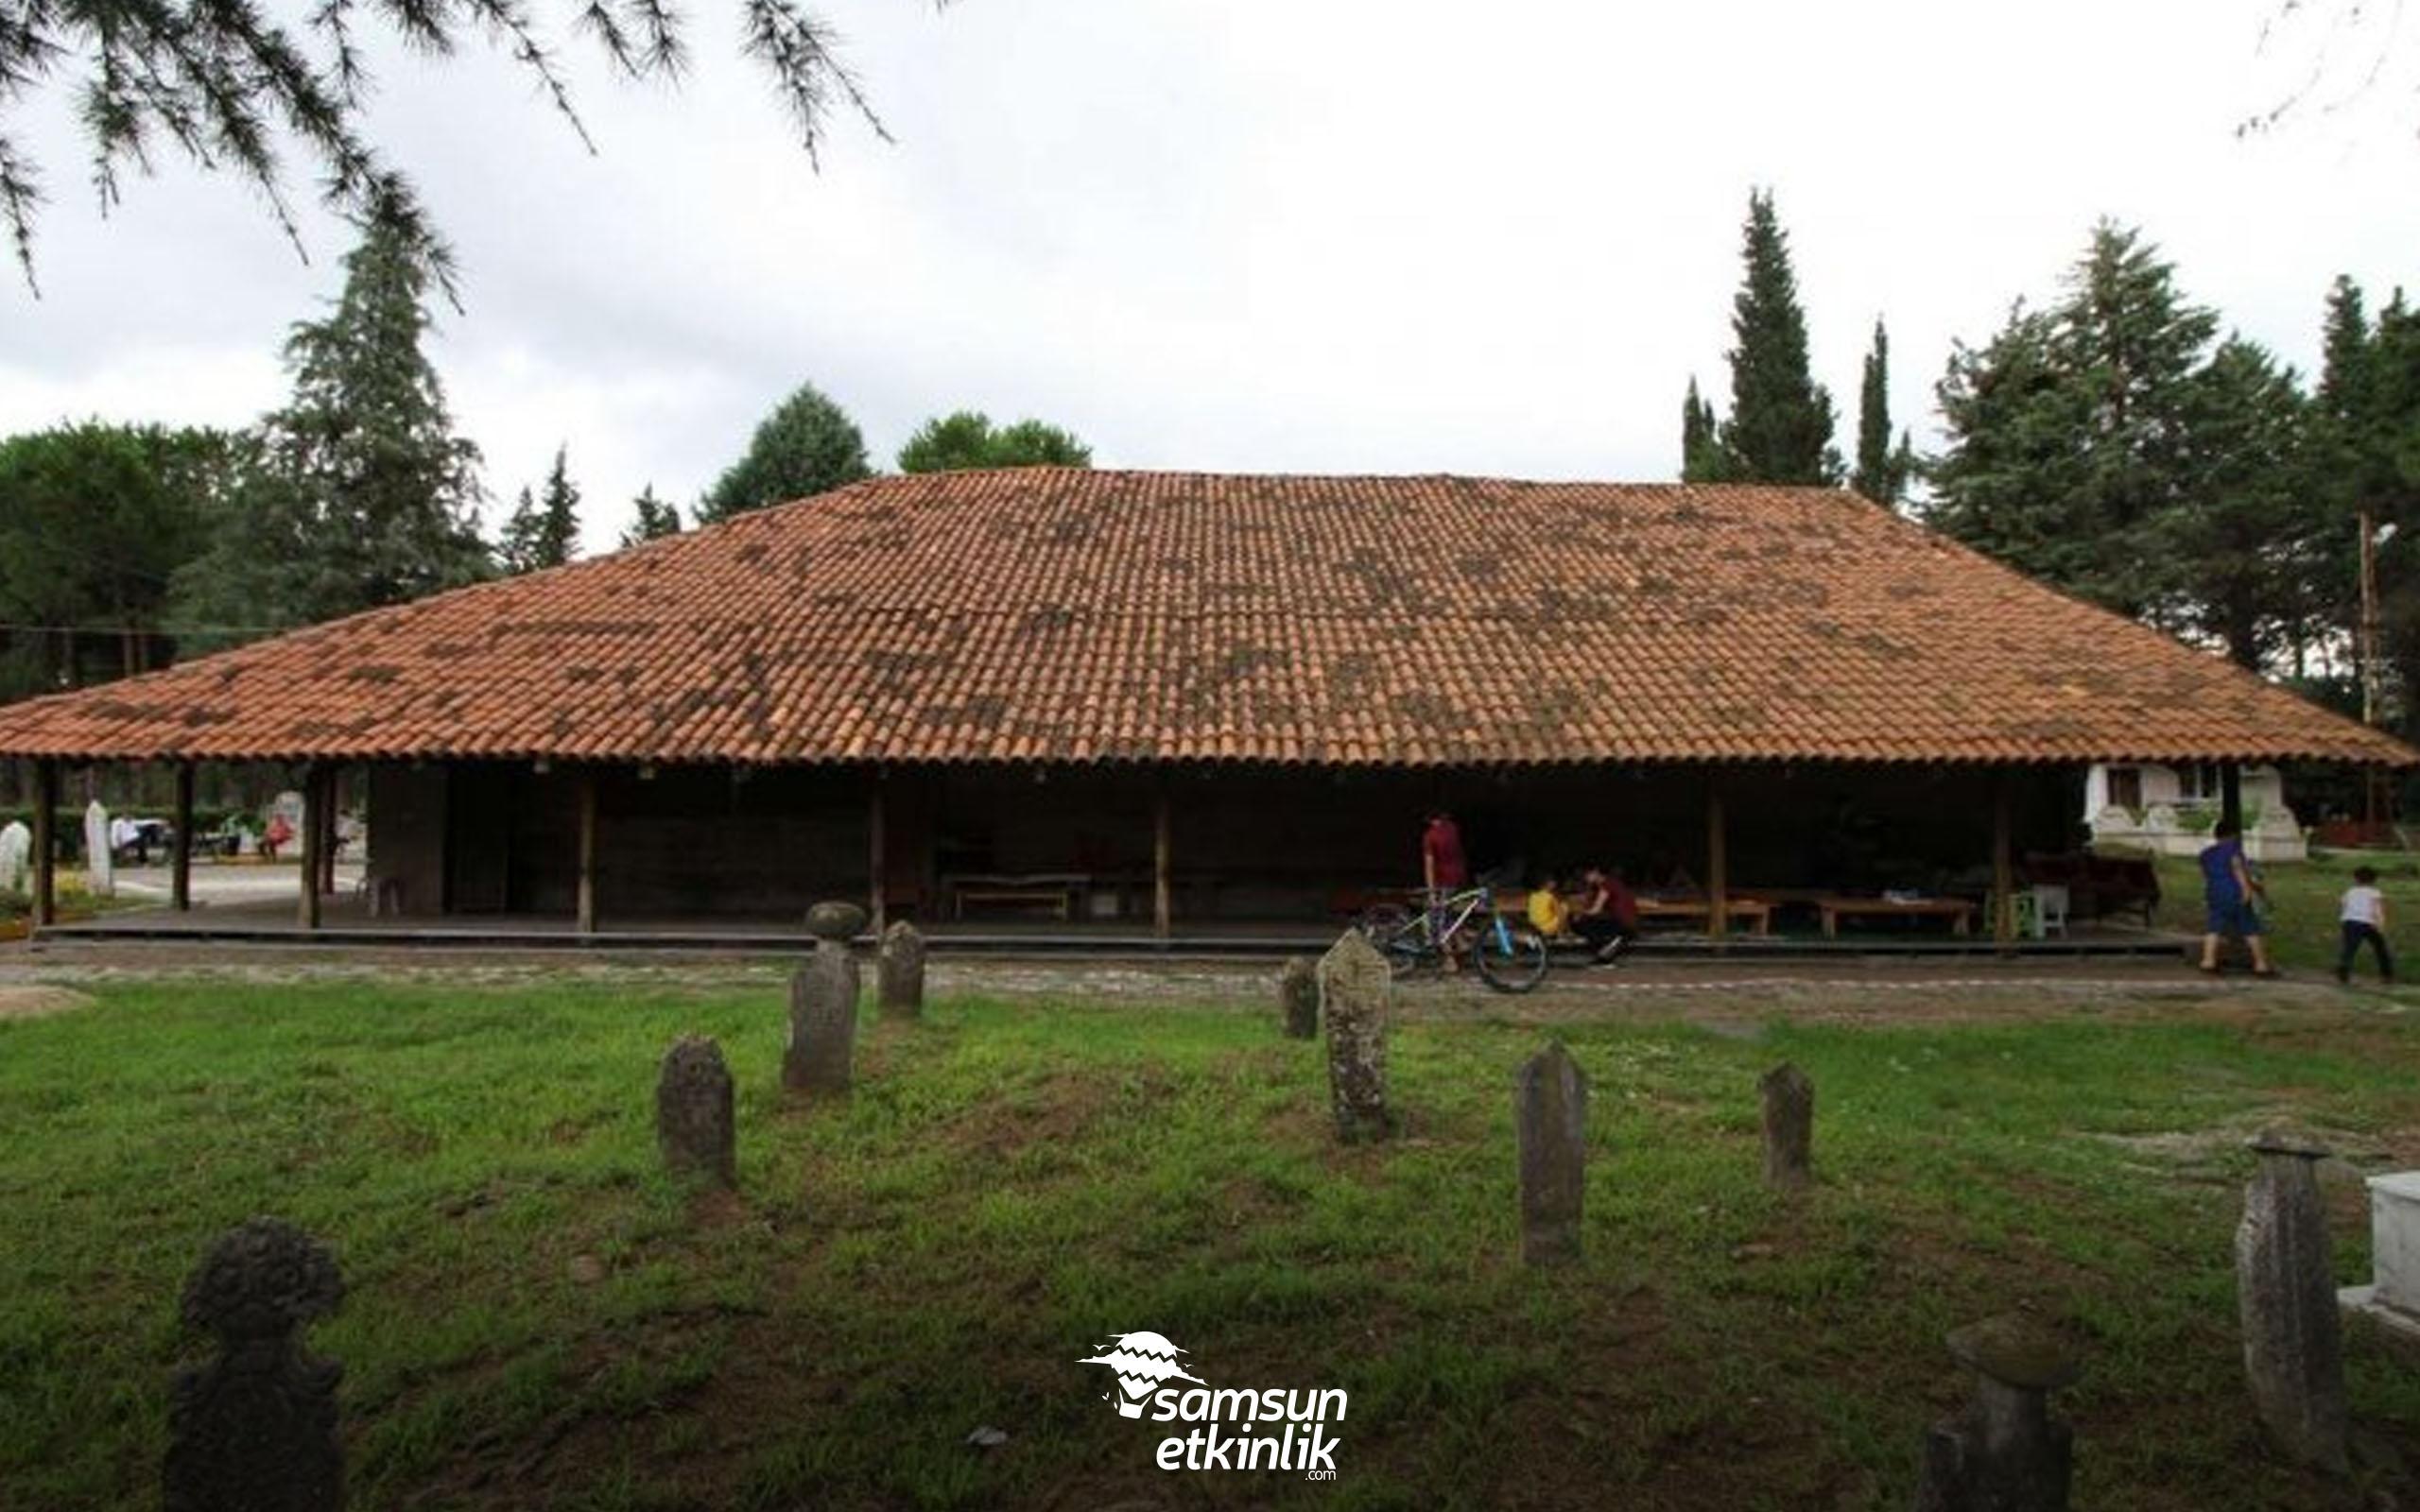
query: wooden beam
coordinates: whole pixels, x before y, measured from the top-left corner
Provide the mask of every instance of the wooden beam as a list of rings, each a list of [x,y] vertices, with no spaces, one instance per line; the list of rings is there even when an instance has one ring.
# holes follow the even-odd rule
[[[578,778],[578,848],[577,930],[583,936],[596,933],[596,866],[598,814],[597,784],[594,769],[583,766]]]
[[[1993,782],[1993,830],[1992,851],[1994,909],[1992,926],[1995,940],[2004,952],[2014,946],[2016,936],[2015,881],[2013,838],[2013,780],[2008,768],[1996,769]]]
[[[32,828],[33,869],[32,922],[38,929],[56,923],[56,816],[60,789],[60,775],[57,761],[45,759],[35,763],[35,798]]]
[[[298,894],[298,926],[313,932],[320,928],[321,900],[319,885],[320,851],[323,843],[321,822],[326,802],[323,793],[323,768],[316,765],[305,767],[301,790],[304,804],[303,819],[296,841],[302,849]]]
[[[1172,922],[1171,828],[1170,803],[1167,782],[1164,778],[1154,789],[1154,933],[1163,940],[1170,937]]]
[[[886,908],[887,878],[887,841],[884,778],[876,771],[870,785],[868,816],[870,883],[869,916],[873,932],[878,938],[887,926]]]
[[[1708,936],[1718,943],[1725,939],[1728,933],[1727,829],[1720,775],[1709,771],[1706,787]]]
[[[195,765],[188,761],[179,763],[175,770],[171,890],[172,909],[181,912],[191,911],[191,866],[193,853],[195,803]]]
[[[2221,763],[2220,773],[2221,795],[2221,822],[2233,826],[2240,833],[2243,822],[2243,810],[2241,791],[2241,771],[2238,763]]]

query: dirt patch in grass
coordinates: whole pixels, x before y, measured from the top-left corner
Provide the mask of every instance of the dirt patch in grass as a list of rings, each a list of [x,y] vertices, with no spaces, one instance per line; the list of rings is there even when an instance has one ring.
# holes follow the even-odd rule
[[[90,995],[68,988],[45,985],[0,985],[0,1022],[45,1017],[91,1006],[95,1001]]]

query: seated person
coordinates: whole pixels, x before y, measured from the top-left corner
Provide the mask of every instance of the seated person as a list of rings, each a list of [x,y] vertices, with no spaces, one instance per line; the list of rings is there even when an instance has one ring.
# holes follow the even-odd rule
[[[1557,887],[1559,879],[1553,872],[1547,872],[1541,876],[1536,886],[1527,897],[1527,915],[1531,925],[1543,938],[1551,943],[1569,936],[1568,909]]]
[[[1619,868],[1609,870],[1591,868],[1582,875],[1582,890],[1569,917],[1569,928],[1591,946],[1597,962],[1611,964],[1636,939],[1638,929],[1636,900],[1623,881]]]

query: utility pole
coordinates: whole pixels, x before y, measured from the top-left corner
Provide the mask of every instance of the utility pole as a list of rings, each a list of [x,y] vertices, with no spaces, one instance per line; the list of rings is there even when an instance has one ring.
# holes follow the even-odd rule
[[[2364,724],[2376,729],[2380,719],[2380,670],[2376,531],[2372,513],[2364,507],[2358,514],[2359,541],[2360,613],[2357,638]],[[2365,840],[2374,842],[2382,820],[2385,777],[2383,771],[2373,764],[2364,772]]]

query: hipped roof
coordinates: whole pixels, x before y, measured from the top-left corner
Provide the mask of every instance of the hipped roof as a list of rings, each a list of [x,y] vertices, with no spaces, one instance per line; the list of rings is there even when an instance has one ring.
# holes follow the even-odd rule
[[[1031,469],[876,479],[611,556],[357,615],[104,686],[34,699],[0,712],[0,755],[81,759],[384,759],[469,757],[752,764],[1215,762],[1390,766],[1794,761],[2004,763],[2315,759],[2411,765],[2411,748],[2140,625],[2063,595],[1843,490],[1522,482],[1440,476],[1264,476]]]

